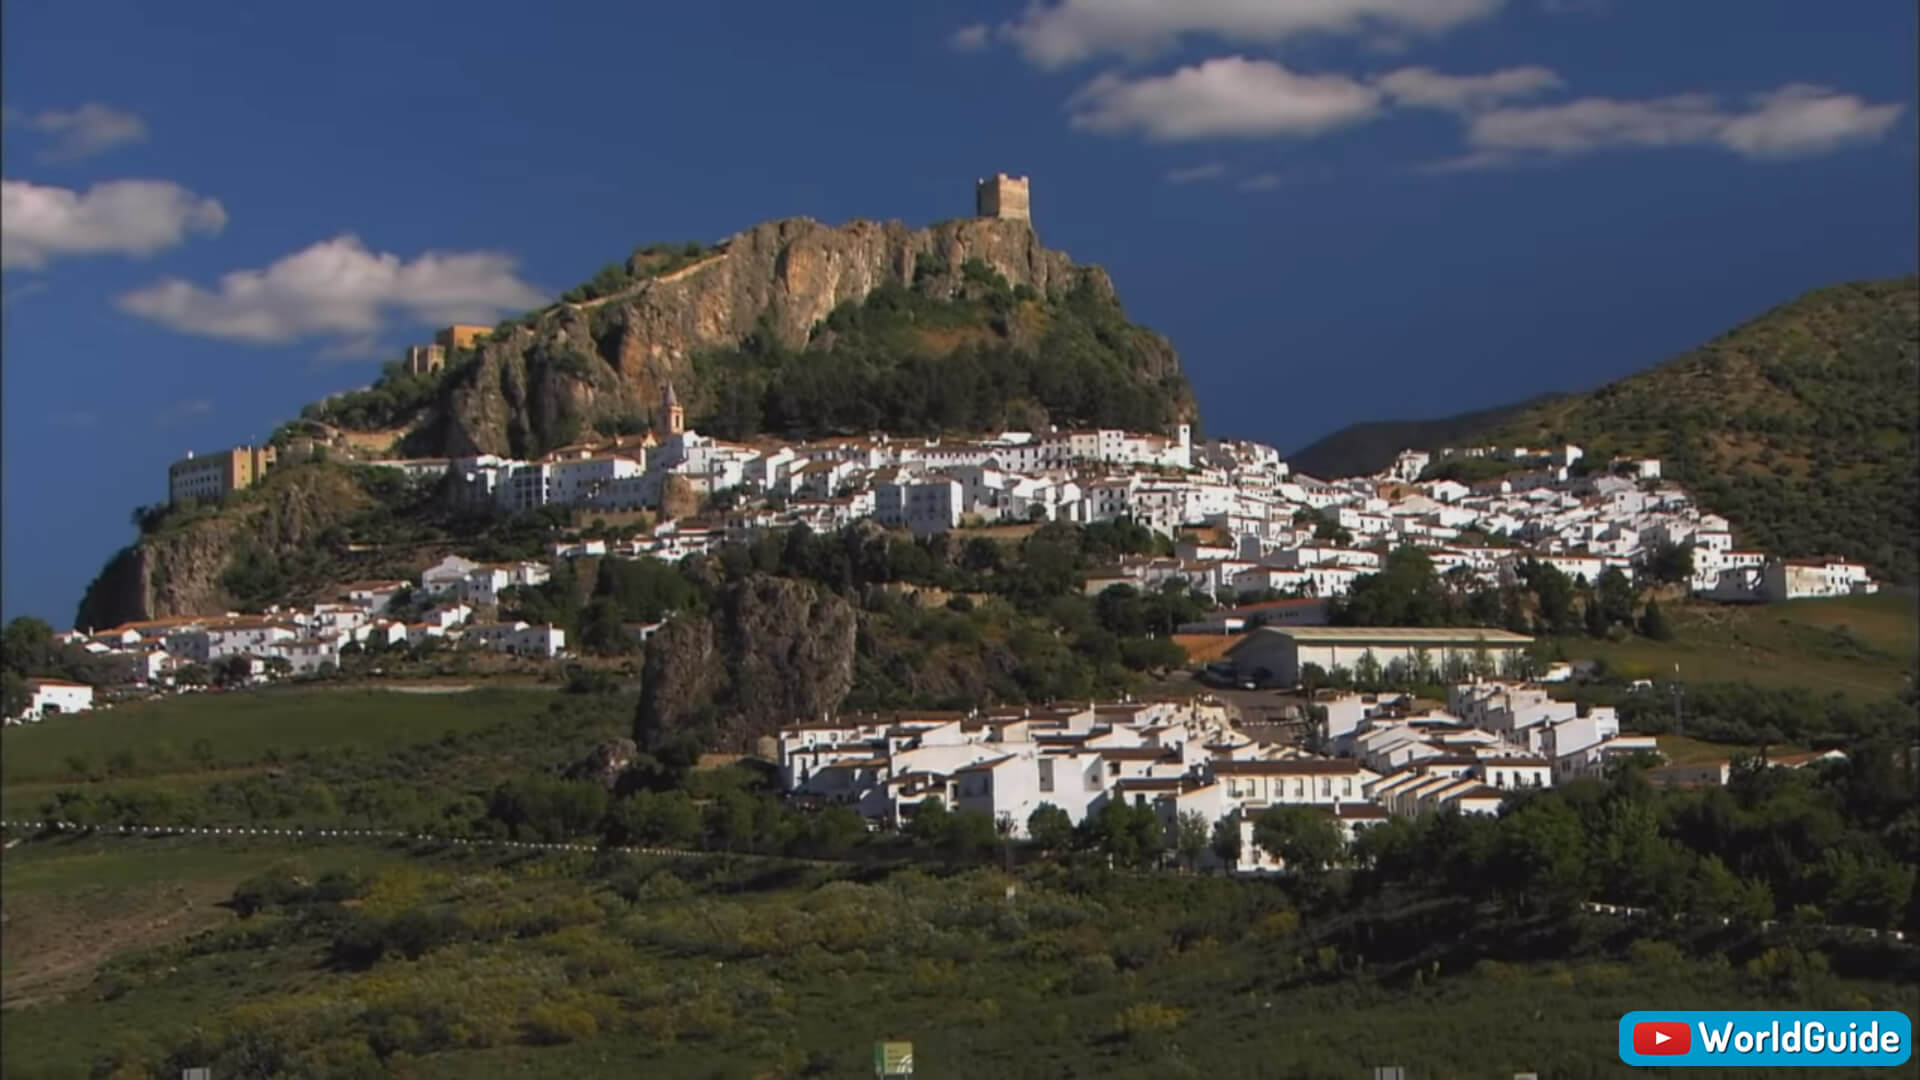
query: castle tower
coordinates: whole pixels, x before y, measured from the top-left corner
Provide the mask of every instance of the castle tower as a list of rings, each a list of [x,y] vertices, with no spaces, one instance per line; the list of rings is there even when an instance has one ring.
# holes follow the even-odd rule
[[[666,383],[663,404],[668,433],[674,435],[683,433],[685,429],[684,411],[673,385],[670,380]]]
[[[1003,173],[996,173],[993,177],[980,179],[976,184],[976,209],[978,217],[1025,221],[1031,223],[1029,179],[1025,176],[1013,177]]]

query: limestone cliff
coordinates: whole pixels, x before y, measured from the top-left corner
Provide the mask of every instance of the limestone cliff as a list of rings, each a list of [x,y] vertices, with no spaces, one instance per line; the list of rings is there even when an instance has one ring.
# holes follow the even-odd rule
[[[1100,268],[1076,266],[1068,255],[1044,248],[1026,221],[966,218],[915,229],[898,222],[856,221],[836,228],[805,218],[761,223],[729,239],[717,250],[664,276],[646,277],[639,255],[626,269],[640,281],[605,299],[556,305],[480,344],[477,359],[450,374],[437,403],[408,448],[430,454],[530,454],[583,437],[597,426],[653,420],[669,379],[697,417],[722,390],[695,368],[694,358],[702,352],[733,347],[768,327],[784,347],[797,350],[818,343],[816,331],[834,310],[890,284],[942,299],[958,294],[969,262],[988,268],[1026,296],[1048,299],[1078,288],[1119,309],[1111,282]],[[1173,399],[1167,415],[1190,419],[1196,414],[1173,348],[1156,334],[1132,327],[1138,340],[1129,344],[1126,376]],[[1020,338],[1021,320],[1006,320],[1000,335],[1012,344],[1032,348],[1038,342]]]
[[[129,621],[188,615],[217,614],[237,607],[237,598],[228,592],[229,572],[243,555],[271,559],[310,550],[327,530],[367,508],[372,500],[343,470],[317,465],[287,467],[218,510],[180,511],[115,555],[88,587],[74,619],[75,627],[110,627]]]
[[[683,615],[672,620],[647,642],[635,736],[643,748],[655,748],[682,736],[694,736],[705,750],[750,752],[757,740],[802,717],[826,715],[838,707],[853,683],[857,616],[848,600],[797,579],[757,576],[724,588],[712,615]]]

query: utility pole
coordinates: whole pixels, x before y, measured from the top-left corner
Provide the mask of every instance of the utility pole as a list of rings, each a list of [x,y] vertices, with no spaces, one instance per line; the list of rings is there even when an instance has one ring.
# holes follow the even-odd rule
[[[1679,677],[1680,667],[1677,662],[1674,666],[1674,679],[1671,686],[1674,710],[1674,731],[1676,735],[1682,734],[1682,698],[1684,689]]]

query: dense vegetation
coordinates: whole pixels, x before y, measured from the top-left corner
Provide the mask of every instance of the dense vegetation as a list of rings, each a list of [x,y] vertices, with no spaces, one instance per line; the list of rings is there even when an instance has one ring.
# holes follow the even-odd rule
[[[1165,344],[1129,322],[1115,298],[1084,272],[1073,286],[1044,298],[1025,285],[1014,287],[979,259],[964,264],[954,294],[937,298],[922,291],[933,279],[946,279],[950,270],[923,254],[917,288],[890,283],[836,309],[819,325],[806,349],[787,349],[770,330],[756,333],[736,348],[696,357],[695,370],[712,390],[710,407],[695,426],[726,439],[766,434],[800,438],[884,430],[909,434],[1034,428],[1044,423],[1168,431],[1187,392],[1182,378],[1150,379]]]
[[[1656,792],[1635,769],[1517,798],[1498,819],[1438,815],[1379,826],[1349,849],[1278,811],[1255,829],[1259,842],[1298,861],[1301,872],[1282,881],[1235,881],[1174,871],[1193,851],[1186,835],[1124,805],[1012,849],[977,815],[930,810],[902,834],[867,834],[842,807],[809,812],[780,805],[762,773],[742,767],[703,772],[641,756],[610,788],[562,770],[623,722],[630,698],[566,694],[538,713],[382,756],[335,748],[292,757],[274,775],[58,799],[77,819],[409,827],[460,836],[663,845],[742,854],[710,861],[581,854],[502,856],[419,843],[401,868],[312,872],[297,860],[240,883],[230,901],[242,918],[213,933],[115,958],[82,996],[6,1028],[9,1062],[148,1071],[210,1064],[219,1075],[361,1076],[404,1068],[438,1075],[600,1074],[609,1059],[674,1076],[831,1076],[850,1071],[874,1037],[912,1037],[927,1062],[959,1060],[1006,1075],[1194,1076],[1256,1062],[1282,1076],[1321,1077],[1389,1061],[1436,1071],[1485,1068],[1493,1045],[1504,1068],[1552,1068],[1558,1076],[1609,1076],[1613,1021],[1656,997],[1669,1007],[1898,1007],[1920,964],[1911,947],[1835,934],[1824,923],[1920,928],[1912,889],[1920,837],[1912,764],[1886,744],[1856,744],[1853,761],[1802,771],[1739,769],[1727,789]],[[1649,920],[1624,924],[1581,914],[1577,902],[1595,899],[1650,908]],[[115,1033],[107,1042],[65,1035],[88,1026]],[[807,864],[765,860],[774,852],[833,861]],[[179,1006],[191,999],[204,1015],[189,1023]]]
[[[1909,277],[1824,288],[1787,303],[1670,362],[1593,391],[1531,408],[1473,441],[1528,445],[1574,442],[1591,456],[1648,455],[1663,459],[1663,475],[1688,487],[1705,507],[1731,519],[1742,545],[1789,556],[1839,555],[1866,562],[1877,576],[1908,583],[1920,576],[1920,469],[1920,394],[1920,279]]]
[[[1620,569],[1608,568],[1590,583],[1583,575],[1573,579],[1552,565],[1529,558],[1518,562],[1513,582],[1486,586],[1470,568],[1459,567],[1440,575],[1426,549],[1406,544],[1389,552],[1379,573],[1357,575],[1347,595],[1329,601],[1329,618],[1334,625],[1422,627],[1482,626],[1503,628],[1518,633],[1565,636],[1584,632],[1596,638],[1618,637],[1634,631],[1658,640],[1672,636],[1657,599],[1648,594],[1648,585],[1682,583],[1691,572],[1691,552],[1683,546],[1665,545],[1650,554],[1641,585],[1635,586]]]
[[[576,303],[589,302],[619,295],[652,278],[669,275],[717,251],[698,242],[684,244],[653,244],[638,248],[626,264],[607,264],[588,281],[561,294],[561,302]]]
[[[654,560],[580,560],[537,588],[512,590],[503,603],[508,615],[560,624],[590,653],[621,656],[641,650],[627,624],[655,622],[671,611],[709,611],[719,590],[758,573],[806,579],[848,598],[860,612],[855,684],[847,708],[961,707],[1112,695],[1134,688],[1141,673],[1179,667],[1186,655],[1170,638],[1174,626],[1197,619],[1215,601],[1178,587],[1145,594],[1122,585],[1090,599],[1082,587],[1088,571],[1121,555],[1164,552],[1167,542],[1141,526],[1119,521],[1082,527],[1059,523],[1042,526],[1017,542],[944,534],[918,539],[860,524],[833,534],[816,534],[802,526],[669,566]]]
[[[388,362],[374,383],[366,388],[333,395],[319,402],[307,404],[301,411],[301,421],[314,421],[352,430],[379,430],[402,427],[410,423],[436,399],[443,381],[475,362],[477,355],[472,349],[451,350],[442,371],[414,374],[401,362]],[[300,434],[301,426],[291,422],[276,433],[276,441]]]

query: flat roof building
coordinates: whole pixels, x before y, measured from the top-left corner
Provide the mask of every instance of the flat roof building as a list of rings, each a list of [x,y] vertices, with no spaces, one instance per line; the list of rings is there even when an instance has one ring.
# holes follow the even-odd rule
[[[1233,665],[1236,679],[1264,685],[1297,686],[1302,668],[1310,663],[1329,673],[1337,666],[1351,670],[1369,652],[1382,669],[1396,660],[1412,664],[1422,649],[1436,669],[1453,653],[1470,659],[1483,648],[1494,664],[1503,664],[1532,644],[1533,638],[1503,630],[1477,627],[1427,628],[1382,627],[1265,627],[1254,630],[1225,655]]]

